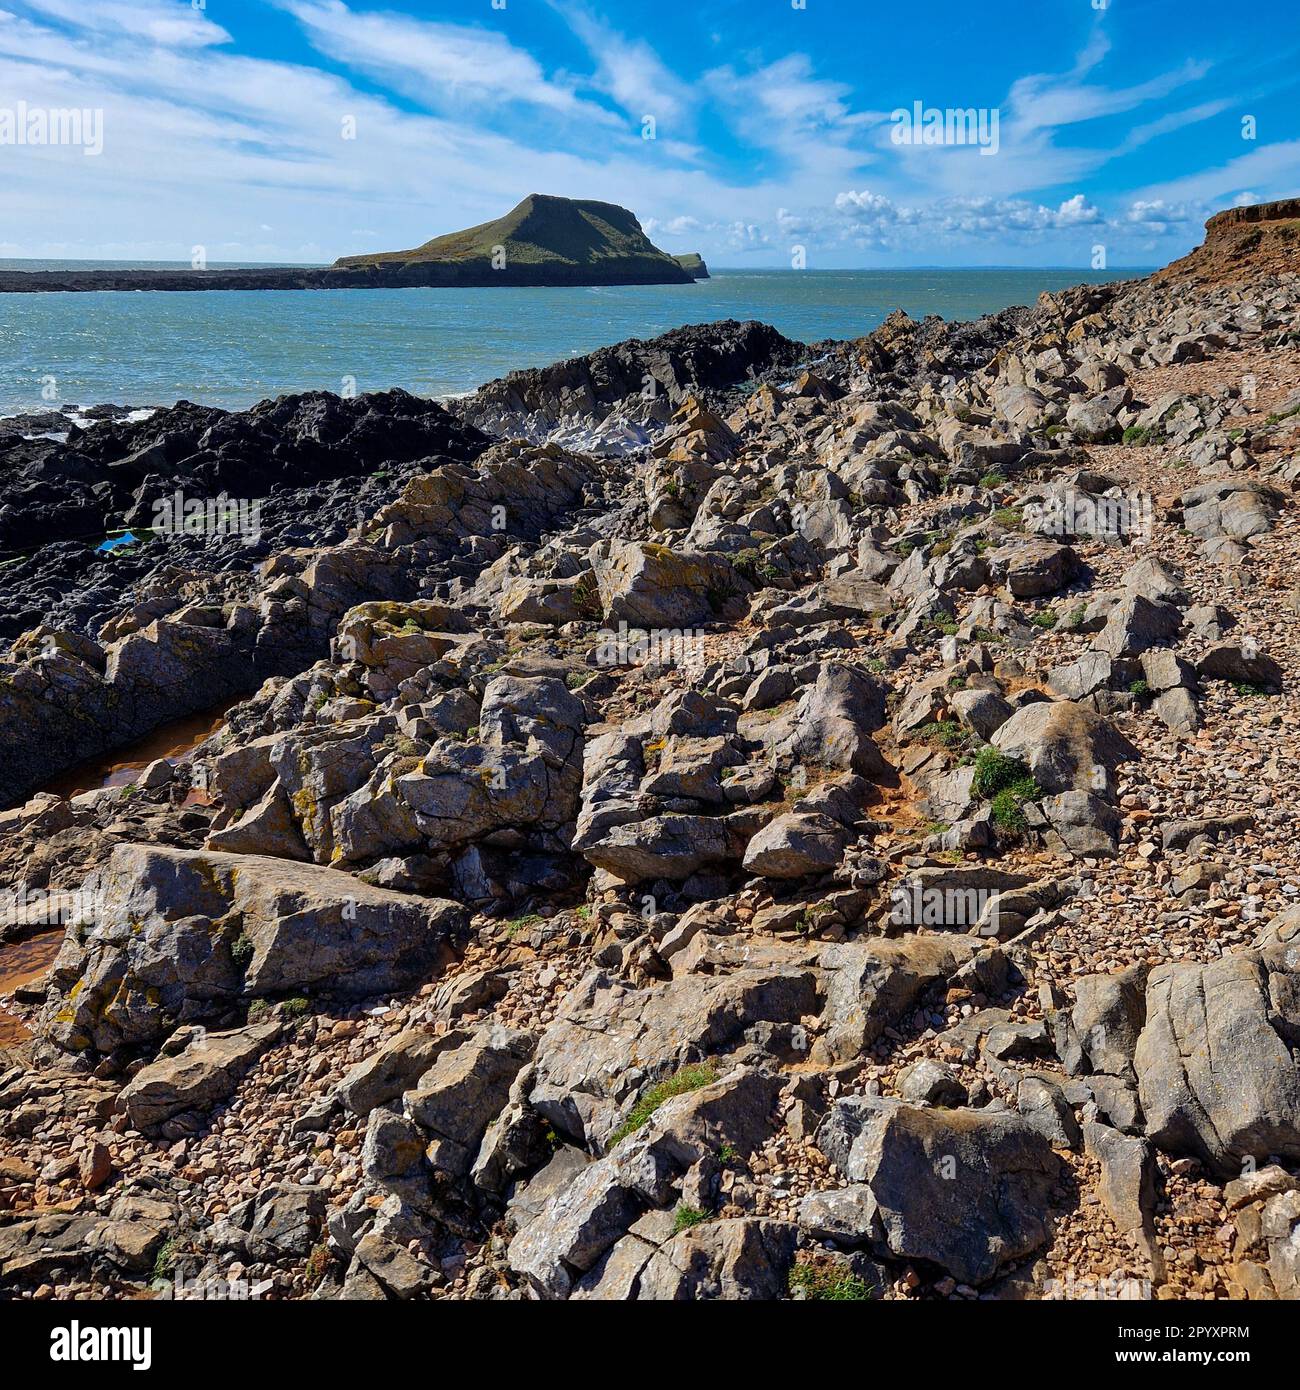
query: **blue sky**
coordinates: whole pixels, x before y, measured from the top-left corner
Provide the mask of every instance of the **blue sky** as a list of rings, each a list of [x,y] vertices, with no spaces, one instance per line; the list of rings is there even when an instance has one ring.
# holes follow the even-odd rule
[[[382,5],[345,0],[0,0],[0,109],[72,107],[103,111],[103,151],[0,144],[0,255],[185,259],[200,245],[211,260],[327,260],[354,251],[399,247],[500,214],[533,190],[629,205],[666,250],[701,250],[715,266],[789,266],[799,247],[810,267],[970,264],[1088,266],[1098,245],[1112,266],[1163,263],[1199,241],[1203,219],[1219,207],[1300,193],[1300,23],[1295,0],[1007,0],[989,5],[831,0],[440,0]],[[986,145],[902,143],[895,111],[978,111]]]

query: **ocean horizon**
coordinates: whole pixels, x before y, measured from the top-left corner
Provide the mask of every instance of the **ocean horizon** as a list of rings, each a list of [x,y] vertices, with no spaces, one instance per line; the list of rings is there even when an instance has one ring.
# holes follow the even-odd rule
[[[109,403],[131,407],[168,406],[181,399],[238,410],[277,395],[313,390],[357,393],[398,387],[439,400],[461,395],[511,371],[545,365],[630,338],[652,338],[679,326],[729,318],[762,320],[801,342],[861,337],[899,307],[917,318],[934,313],[949,321],[972,319],[1078,283],[1102,283],[1145,274],[1141,266],[1094,272],[1071,267],[1016,267],[794,270],[717,268],[709,279],[690,285],[539,288],[400,289],[0,294],[0,415]],[[37,260],[6,258],[0,269],[166,269],[181,262]],[[211,263],[212,268],[248,267],[252,262]]]

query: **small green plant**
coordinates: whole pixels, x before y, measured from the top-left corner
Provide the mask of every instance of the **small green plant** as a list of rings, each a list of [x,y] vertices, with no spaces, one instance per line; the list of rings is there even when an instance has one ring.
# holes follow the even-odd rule
[[[544,919],[539,914],[531,913],[512,920],[506,925],[506,934],[512,940],[541,923]]]
[[[728,1142],[723,1142],[716,1151],[716,1156],[721,1164],[727,1166],[739,1160],[739,1153],[735,1146]]]
[[[958,622],[953,618],[942,616],[940,617],[932,617],[929,622],[932,629],[944,635],[955,635],[959,628]]]
[[[1007,529],[1020,529],[1023,525],[1022,513],[1016,508],[1010,507],[997,509],[993,514],[993,519],[996,524]]]
[[[718,1079],[718,1073],[712,1064],[704,1063],[684,1067],[665,1080],[649,1088],[636,1103],[624,1122],[609,1138],[607,1149],[613,1149],[622,1139],[644,1127],[660,1107],[669,1100],[711,1084]]]
[[[1033,625],[1043,629],[1051,629],[1058,625],[1058,618],[1054,610],[1046,609],[1035,614],[1031,619]]]
[[[1062,617],[1059,625],[1072,630],[1079,630],[1083,625],[1086,614],[1086,608],[1081,605],[1075,607],[1067,614]]]
[[[928,836],[945,834],[950,828],[950,824],[940,821],[932,820],[923,827],[923,833]]]
[[[603,616],[603,609],[600,601],[598,589],[594,576],[589,572],[581,576],[573,591],[575,607],[580,617],[589,620],[597,620]]]
[[[297,1019],[306,1015],[310,1007],[309,1000],[302,996],[294,996],[283,1001],[280,1005],[280,1013],[288,1019]]]
[[[876,657],[871,657],[866,660],[864,664],[866,669],[876,674],[883,674],[887,668],[885,662],[882,658]]]
[[[1024,805],[1041,795],[1041,790],[1033,778],[1027,778],[1001,790],[991,800],[991,818],[998,828],[1012,834],[1022,833],[1028,826],[1023,810]]]
[[[1232,682],[1233,688],[1238,695],[1246,697],[1263,697],[1267,692],[1261,687],[1255,684],[1247,682]]]
[[[1162,436],[1160,431],[1156,428],[1133,425],[1126,428],[1122,436],[1122,442],[1127,445],[1140,446],[1145,446],[1159,442]]]
[[[675,1235],[706,1222],[710,1218],[707,1213],[683,1203],[678,1205],[674,1212],[673,1233]]]
[[[827,904],[813,904],[808,906],[796,921],[795,928],[801,935],[811,935],[819,929],[823,918],[830,914],[832,910]]]
[[[1129,693],[1140,699],[1147,697],[1150,693],[1150,688],[1148,682],[1143,679],[1135,679],[1128,687]]]
[[[251,960],[254,953],[254,942],[245,934],[241,933],[232,944],[230,950],[232,961],[239,967],[244,969]]]
[[[572,691],[577,691],[591,679],[591,673],[583,670],[567,672],[565,678],[566,687]]]
[[[986,474],[979,479],[979,486],[986,489],[991,489],[1003,486],[1007,480],[1003,474],[995,470]]]
[[[983,800],[990,800],[1000,792],[1032,778],[1029,767],[1022,759],[1006,755],[990,746],[981,749],[975,758],[975,774],[972,786],[974,795]]]
[[[272,1006],[269,1001],[263,998],[253,999],[247,1010],[247,1021],[250,1025],[266,1021],[271,1014]]]
[[[791,1296],[803,1300],[826,1301],[871,1301],[874,1293],[866,1281],[849,1270],[831,1262],[799,1262],[791,1267],[788,1278],[788,1287]]]
[[[155,1258],[153,1269],[153,1278],[157,1281],[165,1281],[170,1278],[174,1270],[179,1252],[179,1241],[173,1236],[164,1241],[163,1245],[159,1249]]]
[[[314,1289],[322,1282],[329,1268],[331,1261],[328,1245],[322,1241],[313,1247],[308,1257],[304,1270],[304,1277],[309,1288]]]
[[[917,737],[924,741],[936,744],[949,749],[956,749],[964,747],[971,741],[971,735],[955,720],[945,720],[928,723],[917,729]]]

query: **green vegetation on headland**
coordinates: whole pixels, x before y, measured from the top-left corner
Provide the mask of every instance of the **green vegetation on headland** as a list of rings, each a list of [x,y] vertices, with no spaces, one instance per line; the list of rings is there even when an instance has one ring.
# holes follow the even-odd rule
[[[646,236],[633,212],[613,204],[532,193],[502,218],[433,239],[411,250],[367,253],[340,258],[332,267],[269,267],[241,270],[153,270],[0,272],[0,291],[153,290],[571,286],[647,284],[688,284],[709,274],[698,254],[675,257],[659,249]]]

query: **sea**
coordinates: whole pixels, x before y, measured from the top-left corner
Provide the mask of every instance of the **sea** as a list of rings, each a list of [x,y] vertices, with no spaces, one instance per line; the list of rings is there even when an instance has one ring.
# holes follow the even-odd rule
[[[399,387],[438,400],[460,395],[512,370],[544,365],[628,338],[649,338],[685,324],[729,318],[763,320],[802,342],[862,336],[899,307],[915,317],[935,313],[948,320],[970,319],[1014,304],[1031,304],[1043,290],[1144,275],[1144,267],[1091,272],[1067,268],[803,270],[720,269],[694,285],[526,289],[517,288],[0,294],[0,415],[109,403],[140,409],[182,400],[239,409],[280,394],[320,389],[349,394]],[[0,260],[4,269],[177,268],[169,263]]]

